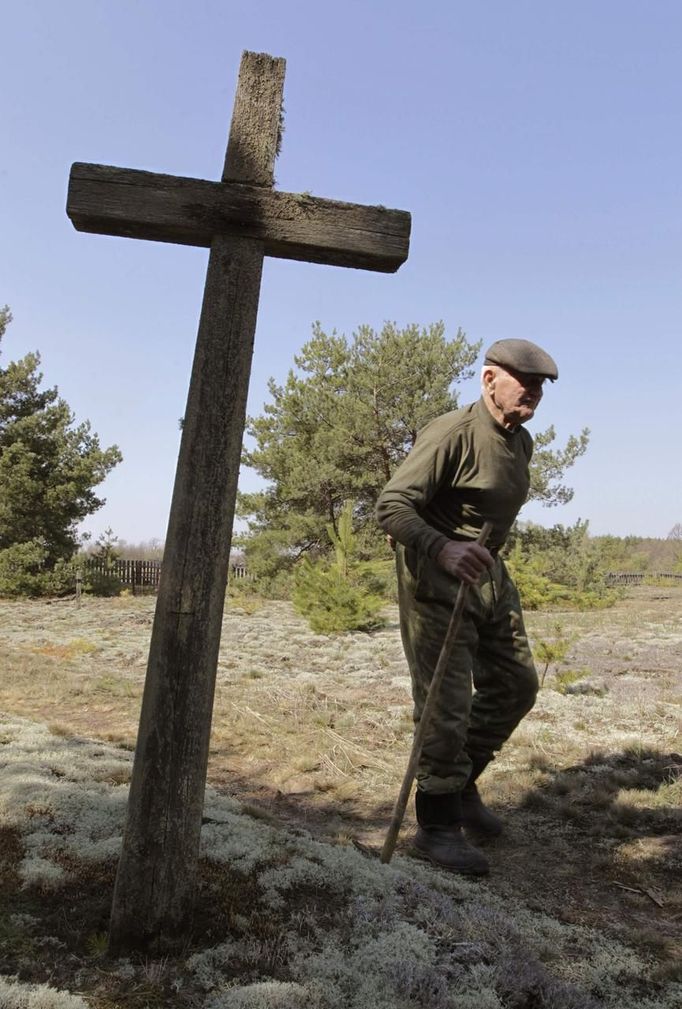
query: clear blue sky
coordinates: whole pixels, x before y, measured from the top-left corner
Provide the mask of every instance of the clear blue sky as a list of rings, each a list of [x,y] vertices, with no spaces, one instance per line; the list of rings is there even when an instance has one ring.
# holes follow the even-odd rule
[[[315,321],[349,334],[361,323],[444,321],[452,335],[460,325],[474,341],[523,336],[546,346],[560,363],[561,381],[549,388],[531,431],[555,423],[560,442],[586,425],[592,430],[591,447],[567,478],[576,491],[571,505],[551,510],[528,506],[521,516],[548,524],[589,518],[591,532],[664,536],[682,518],[679,365],[682,321],[682,5],[675,0],[532,0],[467,2],[219,0],[23,0],[3,7],[0,73],[0,304],[9,303],[15,318],[3,343],[3,362],[39,348],[47,384],[57,384],[79,419],[89,419],[104,444],[119,443],[125,459],[102,487],[108,504],[86,524],[96,535],[108,526],[129,542],[164,536],[207,260],[206,250],[79,234],[64,212],[69,167],[76,159],[217,180],[221,172],[241,52],[244,48],[286,57],[286,133],[275,175],[280,189],[410,210],[414,220],[409,262],[393,275],[266,260],[250,396],[250,413],[262,410],[269,375],[282,380]],[[463,403],[477,398],[477,383],[462,388]]]

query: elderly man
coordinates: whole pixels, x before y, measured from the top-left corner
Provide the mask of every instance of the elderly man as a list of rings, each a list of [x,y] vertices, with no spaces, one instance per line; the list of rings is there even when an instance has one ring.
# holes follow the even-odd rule
[[[416,809],[418,828],[413,844],[419,855],[455,873],[484,874],[489,864],[481,851],[469,843],[462,829],[480,836],[500,834],[503,824],[481,801],[475,781],[534,703],[538,682],[524,626],[518,593],[498,553],[528,494],[532,438],[522,425],[532,418],[543,394],[543,382],[558,379],[557,366],[548,353],[529,341],[512,339],[497,341],[487,351],[481,375],[482,397],[475,403],[435,419],[420,432],[416,444],[383,491],[376,506],[379,523],[396,543],[401,634],[412,680],[415,724],[418,722],[461,582],[469,586],[462,622],[423,748],[417,774]],[[475,542],[486,519],[494,525],[486,548]]]

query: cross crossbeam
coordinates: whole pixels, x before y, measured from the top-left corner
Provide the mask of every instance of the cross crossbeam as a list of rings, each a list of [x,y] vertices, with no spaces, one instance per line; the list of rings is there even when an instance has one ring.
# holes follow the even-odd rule
[[[406,212],[323,199],[306,194],[292,194],[252,185],[207,181],[107,166],[76,163],[71,172],[66,212],[79,231],[208,247],[217,234],[229,233],[263,241],[266,255],[331,265],[353,267],[392,273],[406,260],[411,218]]]
[[[240,458],[263,259],[267,255],[384,271],[394,271],[408,255],[410,214],[273,191],[273,170],[280,143],[284,61],[265,54],[243,53],[222,181],[215,183],[97,165],[73,165],[66,211],[80,230],[211,247],[156,606],[122,850],[115,887],[109,937],[111,951],[172,944],[187,928],[194,896],[214,694]]]

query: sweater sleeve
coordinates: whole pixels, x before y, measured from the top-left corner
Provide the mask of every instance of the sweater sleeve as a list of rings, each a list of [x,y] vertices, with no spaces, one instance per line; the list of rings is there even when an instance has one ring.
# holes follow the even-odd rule
[[[433,559],[450,539],[423,519],[421,512],[434,496],[453,468],[455,457],[451,439],[442,437],[440,431],[432,432],[427,429],[418,437],[414,447],[386,485],[377,502],[376,514],[379,525],[397,541]]]

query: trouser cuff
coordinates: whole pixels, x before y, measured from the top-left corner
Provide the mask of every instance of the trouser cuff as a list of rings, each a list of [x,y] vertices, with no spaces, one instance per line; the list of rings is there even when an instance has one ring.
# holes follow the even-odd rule
[[[459,824],[461,816],[461,806],[459,793],[430,793],[417,789],[415,796],[416,815],[418,824],[423,828],[442,826],[451,826]]]

